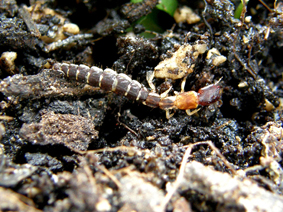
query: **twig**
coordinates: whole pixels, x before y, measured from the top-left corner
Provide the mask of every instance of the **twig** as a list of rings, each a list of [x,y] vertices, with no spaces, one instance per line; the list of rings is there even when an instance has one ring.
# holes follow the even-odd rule
[[[187,145],[182,147],[187,147],[187,149],[183,157],[180,168],[179,173],[171,189],[169,190],[160,206],[161,211],[165,211],[166,206],[172,197],[179,187],[184,175],[185,169],[187,162],[187,160],[191,154],[193,147],[200,145],[209,145],[221,159],[225,165],[229,168],[233,175],[236,175],[236,171],[235,170],[232,166],[220,152],[211,141],[207,140],[209,141],[203,141],[192,144]]]
[[[119,189],[120,187],[121,189],[122,185],[114,175],[103,166],[97,166],[97,168],[98,168],[103,172],[116,184]]]
[[[247,66],[246,63],[243,62],[236,52],[234,52],[234,55],[235,57],[238,61],[244,68],[244,69],[248,71],[249,75],[250,73],[252,77],[256,80],[257,78],[256,73],[254,73],[254,71]]]
[[[210,32],[211,37],[210,41],[210,45],[214,44],[212,43],[214,40],[213,31],[211,26],[207,21],[205,18],[205,14],[207,9],[207,4],[206,0],[203,0],[205,5],[204,9],[201,15],[203,19],[204,24],[207,26]]]
[[[95,150],[89,150],[84,153],[90,154],[92,153],[107,152],[122,151],[132,151],[137,152],[141,151],[139,152],[144,152],[144,150],[139,150],[135,147],[121,146],[117,146],[119,147],[110,148],[106,147],[108,148],[104,148]]]
[[[266,3],[261,0],[257,0],[268,10],[270,11],[268,12],[273,12],[273,10],[269,8],[269,7]]]

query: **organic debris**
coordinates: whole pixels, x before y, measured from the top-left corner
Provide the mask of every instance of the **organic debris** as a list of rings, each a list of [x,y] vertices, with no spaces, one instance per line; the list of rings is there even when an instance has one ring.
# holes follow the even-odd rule
[[[55,0],[20,2],[12,0],[5,0],[0,2],[0,93],[0,140],[0,210],[35,211],[226,211],[283,211],[283,155],[282,151],[283,131],[283,65],[281,55],[283,44],[283,3],[276,1],[239,1],[225,0],[203,1],[154,1],[146,0],[138,3],[134,0],[112,1],[59,1]],[[195,100],[191,111],[178,104],[180,100]]]

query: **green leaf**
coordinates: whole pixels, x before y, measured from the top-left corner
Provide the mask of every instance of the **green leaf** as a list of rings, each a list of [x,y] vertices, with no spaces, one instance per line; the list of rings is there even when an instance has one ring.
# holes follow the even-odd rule
[[[158,16],[159,10],[155,9],[153,9],[153,11],[149,14],[146,16],[141,18],[138,22],[138,23],[143,25],[146,29],[146,30],[155,32],[162,33],[164,32],[164,30],[160,25],[158,21]],[[152,34],[148,35],[145,37],[152,37]],[[147,32],[146,34],[148,34]]]
[[[161,0],[161,4],[160,2],[156,7],[158,9],[163,11],[167,13],[171,16],[173,17],[174,13],[177,8],[178,4],[178,1],[176,0]],[[143,0],[131,0],[131,3],[138,3],[143,2]]]
[[[158,4],[152,11],[152,12],[145,16],[140,18],[139,20],[132,24],[132,26],[139,24],[143,25],[147,31],[162,33],[165,31],[162,27],[162,24],[160,18],[160,14],[165,12],[168,17],[169,14],[172,18],[174,14],[174,13],[177,8],[178,4],[177,0],[161,0],[161,3]],[[140,34],[140,35],[148,38],[151,37],[155,37],[154,33],[145,32]],[[137,3],[142,2],[142,0],[131,0],[132,3]],[[128,32],[131,29],[127,29]]]
[[[131,3],[139,3],[143,1],[144,0],[131,0]]]
[[[243,7],[243,6],[242,2],[241,2],[236,9],[234,14],[234,18],[239,19],[240,19],[241,14]]]
[[[241,2],[236,9],[234,14],[234,18],[239,19],[240,19],[243,8],[243,0],[241,0]],[[246,5],[248,4],[249,0],[247,0],[245,1]]]
[[[174,17],[172,16],[174,15],[176,8],[177,10],[178,2],[177,0],[161,0],[161,3],[156,6],[157,9],[158,7],[158,9],[163,11],[167,13],[171,16]]]

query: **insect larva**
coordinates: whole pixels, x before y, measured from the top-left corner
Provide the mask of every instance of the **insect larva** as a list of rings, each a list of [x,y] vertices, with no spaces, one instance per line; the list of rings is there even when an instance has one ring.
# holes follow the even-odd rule
[[[187,114],[192,114],[188,111],[191,109],[196,109],[200,105],[206,106],[217,101],[221,96],[222,90],[218,84],[214,84],[201,88],[198,92],[192,91],[185,92],[179,93],[174,96],[169,96],[164,97],[154,92],[149,92],[148,89],[137,81],[132,79],[126,75],[122,73],[118,73],[113,70],[108,68],[104,70],[95,66],[89,68],[88,66],[62,63],[55,63],[53,66],[53,70],[57,71],[61,71],[65,74],[67,78],[74,79],[80,82],[89,84],[89,85],[100,88],[106,91],[111,91],[119,95],[123,95],[132,100],[140,101],[144,104],[150,107],[156,108],[158,107],[166,111],[166,117],[169,118],[173,115],[169,115],[169,110],[174,109],[186,110]]]

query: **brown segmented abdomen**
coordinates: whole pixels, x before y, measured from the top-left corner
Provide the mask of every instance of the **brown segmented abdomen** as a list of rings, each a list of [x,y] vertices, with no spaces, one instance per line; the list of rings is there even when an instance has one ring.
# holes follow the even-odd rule
[[[107,69],[103,70],[99,68],[94,66],[90,68],[88,66],[62,63],[55,63],[53,66],[53,70],[65,72],[64,73],[67,77],[71,79],[75,79],[80,82],[86,83],[92,86],[101,88],[106,91],[111,91],[116,93],[120,95],[123,95],[130,99],[145,102],[148,96],[149,92],[145,87],[138,82],[132,79],[126,75],[122,73],[118,74],[118,73],[111,69]]]
[[[100,77],[99,87],[104,90],[107,91],[112,91],[114,92],[116,90],[114,82],[115,82],[118,74],[116,73],[118,72],[116,72],[111,69],[105,69],[102,74],[101,79]]]

